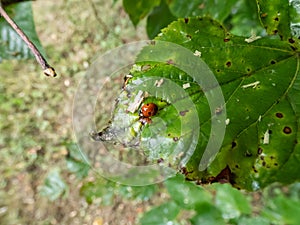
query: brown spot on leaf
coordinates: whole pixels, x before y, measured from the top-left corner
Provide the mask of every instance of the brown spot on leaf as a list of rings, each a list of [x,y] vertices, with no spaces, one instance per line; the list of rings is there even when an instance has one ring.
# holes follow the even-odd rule
[[[188,111],[189,113],[189,110],[183,110],[182,112],[181,110],[179,114],[182,116],[185,116]]]
[[[167,59],[167,64],[168,64],[172,65],[176,63],[171,59],[169,59],[168,61]]]
[[[234,183],[233,178],[234,178],[234,174],[231,171],[228,165],[212,180],[212,183],[216,182],[223,183],[229,183],[233,184]]]
[[[279,118],[283,118],[283,114],[279,112],[277,114],[276,112],[276,117]]]
[[[229,61],[227,63],[226,61],[226,66],[229,67],[233,64]]]
[[[261,18],[263,18],[267,17],[268,14],[266,13],[262,13],[261,16]]]
[[[176,142],[180,139],[177,137],[173,137],[173,141]]]
[[[292,44],[295,43],[295,42],[296,41],[291,38],[290,37],[288,41],[290,41],[288,42]]]
[[[292,129],[290,127],[286,126],[285,126],[283,130],[283,131],[285,134],[289,134],[292,133]]]

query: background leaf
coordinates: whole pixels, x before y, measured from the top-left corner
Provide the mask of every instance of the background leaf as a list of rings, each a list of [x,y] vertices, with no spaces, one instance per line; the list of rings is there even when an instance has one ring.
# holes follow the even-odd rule
[[[238,1],[239,0],[220,1],[220,0],[215,1],[205,0],[184,1],[178,0],[171,0],[173,1],[169,1],[168,0],[171,13],[177,17],[178,18],[182,18],[194,16],[209,16],[220,22],[223,22],[231,13],[231,11],[233,7]]]
[[[244,195],[238,190],[232,187],[231,185],[227,184],[214,184],[213,187],[215,188],[216,192],[215,200],[216,202],[216,207],[221,210],[223,218],[226,219],[231,219],[240,217],[243,214],[250,214],[251,212],[251,208],[250,204],[246,198],[246,196]]]
[[[126,12],[128,13],[131,20],[135,27],[139,22],[140,20],[147,16],[147,15],[154,7],[159,5],[161,0],[154,0],[150,1],[146,0],[123,0],[123,5]]]
[[[178,206],[173,202],[172,201],[163,204],[157,207],[151,209],[150,211],[146,212],[140,220],[140,224],[143,225],[164,225],[171,222],[171,221],[175,219],[180,210],[179,206]]]
[[[165,27],[173,21],[176,20],[176,17],[172,15],[167,4],[166,5],[165,1],[161,1],[161,2],[160,6],[155,7],[148,17],[147,19],[147,23],[146,30],[147,28],[147,33],[150,39],[153,39],[156,35],[160,33],[161,29]]]
[[[26,59],[34,56],[33,55],[25,43],[3,18],[0,17],[0,63],[4,59]],[[23,3],[18,3],[10,5],[5,8],[6,11],[10,16],[36,46],[42,53],[43,51],[35,30],[32,11],[31,6],[31,2],[21,2]]]
[[[212,200],[210,193],[209,193],[199,185],[198,186],[193,183],[188,182],[184,180],[183,176],[176,176],[174,177],[169,179],[165,181],[165,186],[166,186],[171,197],[181,208],[188,209],[196,209],[201,205],[205,203],[209,203],[213,201]]]
[[[290,25],[289,5],[289,1],[287,0],[276,0],[271,2],[266,0],[257,0],[258,9],[261,22],[265,28],[268,34],[273,35],[271,34],[276,34],[278,33],[282,39],[286,40],[291,36]]]
[[[67,184],[65,182],[60,175],[60,170],[58,169],[54,169],[50,171],[45,180],[45,182],[43,186],[41,186],[40,193],[44,196],[45,196],[52,201],[53,201],[67,194],[68,188]]]

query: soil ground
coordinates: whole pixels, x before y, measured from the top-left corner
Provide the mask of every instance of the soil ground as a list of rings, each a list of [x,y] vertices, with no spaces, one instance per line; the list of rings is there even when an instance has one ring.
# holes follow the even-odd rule
[[[36,29],[51,65],[55,67],[59,76],[54,79],[43,76],[41,70],[34,60],[4,62],[0,65],[1,77],[1,90],[7,97],[7,102],[1,102],[0,125],[1,123],[0,154],[1,161],[0,168],[1,177],[0,184],[0,224],[7,225],[24,224],[51,225],[58,224],[62,225],[67,224],[77,225],[90,224],[96,225],[109,224],[135,224],[139,216],[152,205],[154,201],[129,201],[116,197],[112,205],[106,206],[97,203],[89,205],[79,193],[80,188],[84,182],[94,179],[92,174],[83,180],[77,179],[75,175],[66,169],[66,160],[67,151],[65,143],[74,141],[74,136],[72,128],[72,105],[77,86],[95,56],[128,42],[147,39],[143,23],[135,29],[121,6],[121,0],[113,5],[113,1],[95,0],[82,1],[78,0],[38,0],[33,2],[33,9],[36,25]],[[64,180],[69,187],[67,194],[55,201],[51,201],[39,193],[48,173],[55,168],[59,169]],[[164,194],[157,193],[155,199],[164,199]]]

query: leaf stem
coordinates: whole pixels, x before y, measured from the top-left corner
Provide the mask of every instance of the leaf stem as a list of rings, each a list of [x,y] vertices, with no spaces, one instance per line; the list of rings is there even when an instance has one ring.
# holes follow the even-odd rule
[[[57,76],[57,75],[54,68],[49,65],[43,56],[37,48],[30,40],[28,37],[15,22],[11,19],[2,6],[0,2],[0,14],[7,22],[16,32],[23,40],[32,52],[34,55],[37,61],[41,66],[45,75],[54,77]]]

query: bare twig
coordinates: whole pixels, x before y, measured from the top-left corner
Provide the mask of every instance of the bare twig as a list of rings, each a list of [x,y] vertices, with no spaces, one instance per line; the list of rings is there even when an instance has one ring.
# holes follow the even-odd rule
[[[100,25],[101,25],[104,33],[104,39],[108,36],[109,32],[109,28],[108,27],[105,23],[101,18],[99,15],[94,2],[92,1],[94,0],[88,0],[88,1],[91,6],[93,10],[93,12],[95,16],[95,17]]]
[[[50,66],[42,55],[37,48],[30,40],[26,35],[12,19],[11,19],[2,6],[0,1],[0,14],[16,32],[23,40],[32,52],[34,55],[37,61],[41,66],[45,75],[54,77],[57,75],[54,68]]]

